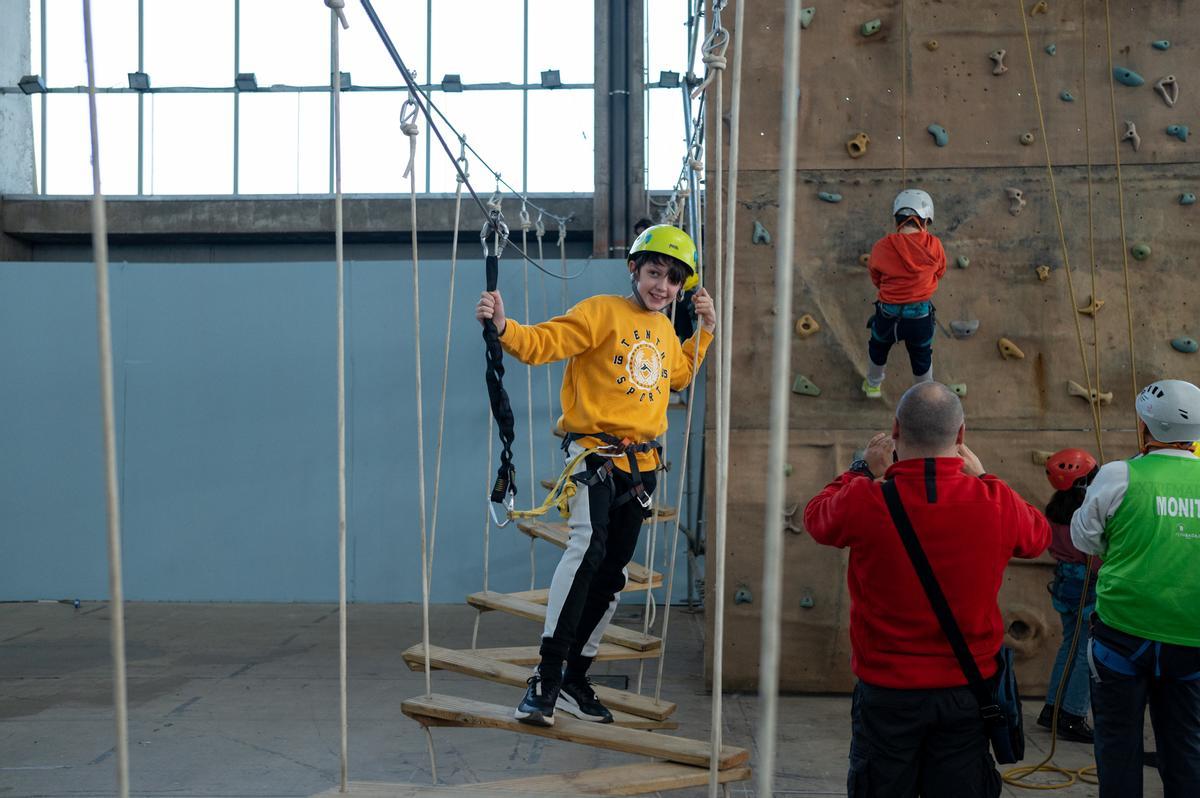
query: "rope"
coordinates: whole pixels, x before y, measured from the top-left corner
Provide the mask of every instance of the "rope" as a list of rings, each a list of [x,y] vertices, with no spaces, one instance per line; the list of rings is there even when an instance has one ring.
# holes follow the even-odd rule
[[[1086,16],[1086,0],[1081,0],[1080,10],[1081,20],[1082,99],[1086,156],[1088,239],[1092,298],[1094,303],[1098,301],[1098,271],[1095,254],[1095,241],[1093,187],[1093,168],[1090,141],[1090,128],[1087,81],[1088,46]],[[1094,361],[1097,395],[1102,391],[1098,312],[1092,314]],[[1097,402],[1097,420],[1102,421],[1102,410]],[[1104,452],[1100,447],[1098,454],[1100,462],[1104,462]]]
[[[483,536],[483,589],[486,593],[489,589],[490,549],[490,531],[492,520],[490,502],[485,506]],[[494,421],[490,409],[487,414],[488,432],[487,431],[488,453],[485,471],[487,476],[486,491],[490,491],[492,484],[490,469],[494,453],[494,446],[493,433]],[[477,611],[474,623],[472,637],[472,649],[477,648],[478,636],[482,611]]]
[[[93,46],[90,0],[83,0],[84,40],[88,87],[89,130],[92,155],[93,195],[91,205],[92,237],[96,274],[97,330],[103,439],[104,443],[108,570],[110,598],[110,643],[113,666],[113,690],[117,756],[116,767],[118,794],[121,798],[129,797],[128,720],[120,512],[115,429],[110,299],[105,199],[101,189],[100,162],[95,77],[95,56]]]
[[[902,186],[907,187],[907,153],[906,142],[907,108],[908,58],[908,50],[909,44],[907,32],[906,0],[901,0],[899,10],[901,26],[900,48],[902,57],[901,86],[901,100],[900,131]]]
[[[548,364],[545,369],[547,397],[547,408],[549,427],[554,428],[556,421],[554,410],[553,389],[553,377],[551,368]],[[544,265],[544,238],[546,230],[542,213],[539,212],[534,228],[538,251],[538,261]],[[542,319],[549,319],[549,303],[546,282],[540,280],[542,299]]]
[[[533,405],[534,401],[532,385],[533,366],[526,363],[527,403],[527,432],[529,456],[530,497],[537,495],[538,482],[535,459],[533,416]],[[527,261],[523,266],[524,316],[526,320],[531,319],[529,281],[529,269]],[[527,237],[532,224],[527,208],[523,203],[519,216],[521,228],[522,248],[527,249]],[[536,539],[531,536],[529,540],[530,550],[530,591],[536,587],[536,560],[535,551]]]
[[[331,92],[334,146],[334,202],[337,336],[338,533],[339,601],[339,702],[340,724],[340,788],[342,793],[348,792],[348,613],[347,590],[347,502],[346,457],[344,256],[344,224],[342,186],[340,48],[339,24],[348,29],[344,12],[344,0],[324,0],[331,12]]]
[[[726,68],[727,61],[725,57],[725,52],[729,42],[729,33],[720,23],[720,13],[727,0],[714,0],[713,5],[714,14],[712,27],[706,37],[702,46],[702,61],[706,68],[704,81],[692,91],[693,100],[703,94],[719,73]]]
[[[1138,391],[1132,310],[1129,263],[1129,250],[1127,239],[1125,216],[1125,207],[1116,111],[1114,70],[1109,0],[1104,1],[1110,97],[1110,103],[1114,148],[1114,158],[1117,180],[1122,261],[1126,304],[1127,331],[1129,347],[1129,361],[1132,396],[1136,398]],[[1135,422],[1134,426],[1138,433],[1139,450],[1144,444],[1140,421],[1136,414],[1136,403],[1134,403]]]

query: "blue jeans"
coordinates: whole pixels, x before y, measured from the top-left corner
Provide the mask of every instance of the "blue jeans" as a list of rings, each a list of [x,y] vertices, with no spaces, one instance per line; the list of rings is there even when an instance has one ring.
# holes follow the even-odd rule
[[[1050,588],[1052,603],[1062,620],[1063,636],[1051,673],[1045,703],[1053,707],[1060,681],[1067,666],[1070,646],[1079,618],[1077,614],[1086,570],[1086,565],[1072,563],[1059,563],[1055,569],[1055,578]],[[1075,655],[1068,670],[1061,703],[1061,711],[1085,718],[1090,708],[1090,689],[1087,657],[1088,641],[1087,629],[1096,601],[1094,573],[1089,581],[1087,601],[1082,618],[1083,624]]]
[[[1094,752],[1097,761],[1100,798],[1142,798],[1143,719],[1148,704],[1153,727],[1164,798],[1194,798],[1200,794],[1200,648],[1173,645],[1140,639],[1106,626],[1098,616],[1094,618],[1089,653],[1092,666],[1092,697],[1095,726]]]

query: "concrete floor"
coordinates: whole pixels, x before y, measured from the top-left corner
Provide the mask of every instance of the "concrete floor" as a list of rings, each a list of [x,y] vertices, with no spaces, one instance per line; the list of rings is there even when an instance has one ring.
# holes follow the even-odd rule
[[[141,796],[310,796],[335,787],[339,774],[337,608],[325,605],[260,605],[136,604],[127,606],[127,623],[132,793]],[[0,796],[103,796],[115,790],[108,605],[104,604],[0,604]],[[429,784],[430,774],[425,738],[417,725],[399,713],[400,701],[423,692],[423,675],[406,669],[399,652],[420,639],[420,607],[411,605],[360,605],[350,610],[350,776],[357,781]],[[628,763],[631,757],[497,730],[434,729],[441,782],[459,784]],[[845,696],[792,696],[781,699],[776,796],[844,796],[849,704]],[[679,735],[707,739],[711,705],[702,680],[702,618],[674,611],[663,696],[678,703]],[[725,742],[756,750],[756,696],[726,695],[724,708]],[[519,690],[454,674],[434,672],[434,691],[508,704],[519,700]],[[432,612],[433,643],[454,647],[469,647],[474,611],[464,606],[436,606]],[[480,646],[533,644],[538,630],[526,621],[491,612],[482,618]],[[1032,725],[1041,701],[1026,701],[1030,759],[1038,762],[1049,743],[1049,734]],[[1066,768],[1091,763],[1090,747],[1061,742],[1056,761]],[[636,675],[636,663],[601,664],[596,673]],[[1079,784],[1057,794],[1094,797],[1096,786]],[[1147,796],[1162,796],[1158,775],[1147,770]],[[736,784],[729,790],[733,796],[753,795],[753,784]],[[634,608],[620,613],[629,627]],[[1008,786],[1005,795],[1030,794]],[[671,795],[704,795],[701,789]]]

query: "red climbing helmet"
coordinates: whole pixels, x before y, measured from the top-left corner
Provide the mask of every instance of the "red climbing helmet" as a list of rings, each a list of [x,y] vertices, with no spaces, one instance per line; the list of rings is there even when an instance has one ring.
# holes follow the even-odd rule
[[[1067,448],[1053,454],[1046,462],[1046,474],[1052,486],[1058,491],[1063,491],[1071,489],[1079,479],[1087,477],[1098,465],[1097,461],[1091,454],[1084,450],[1076,448]]]

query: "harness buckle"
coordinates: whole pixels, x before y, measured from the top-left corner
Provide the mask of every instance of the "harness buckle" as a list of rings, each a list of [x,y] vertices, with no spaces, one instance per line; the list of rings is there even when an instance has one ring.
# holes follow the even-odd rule
[[[633,492],[636,499],[641,507],[645,510],[651,510],[652,506],[652,500],[650,495],[639,484]]]

